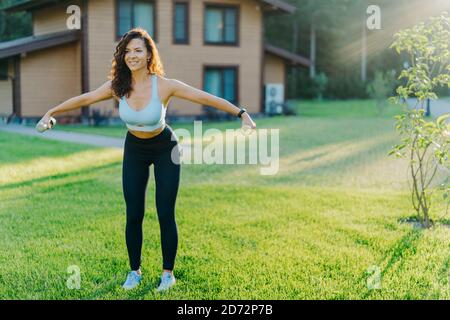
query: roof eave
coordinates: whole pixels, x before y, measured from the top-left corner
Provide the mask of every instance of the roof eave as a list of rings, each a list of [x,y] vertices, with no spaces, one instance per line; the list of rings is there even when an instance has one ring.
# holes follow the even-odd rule
[[[70,31],[65,31],[48,34],[37,36],[32,36],[9,41],[5,42],[0,42],[0,59],[6,58],[24,53],[40,50],[47,48],[72,42],[77,41],[81,38],[81,30],[68,30]]]
[[[292,14],[296,12],[297,8],[294,6],[281,0],[260,0],[264,5],[263,9],[264,13],[269,14]]]
[[[265,42],[264,46],[264,50],[265,52],[276,56],[288,62],[292,65],[300,65],[305,67],[309,67],[311,65],[311,61],[308,59],[300,55],[296,54],[284,49],[272,45]]]
[[[3,8],[0,9],[0,11],[3,11],[7,13],[12,13],[26,11],[35,10],[55,5],[61,2],[61,0],[39,0],[35,1],[30,1],[19,3]]]

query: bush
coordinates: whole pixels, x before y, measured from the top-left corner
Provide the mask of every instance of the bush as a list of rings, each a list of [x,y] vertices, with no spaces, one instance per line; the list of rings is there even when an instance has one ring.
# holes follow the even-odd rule
[[[94,126],[98,126],[102,124],[102,123],[106,123],[107,124],[112,115],[112,110],[109,110],[105,112],[103,112],[99,109],[94,109],[92,110],[91,121],[93,122]]]
[[[347,99],[351,98],[358,99],[364,99],[368,98],[366,90],[365,85],[360,78],[360,74],[356,71],[350,71],[342,70],[342,72],[338,71],[339,75],[334,76],[330,79],[327,90],[326,97],[332,99]]]
[[[315,89],[317,93],[317,96],[318,100],[322,100],[323,99],[323,95],[326,89],[328,81],[328,79],[325,73],[321,72],[314,77],[313,81],[315,85]]]

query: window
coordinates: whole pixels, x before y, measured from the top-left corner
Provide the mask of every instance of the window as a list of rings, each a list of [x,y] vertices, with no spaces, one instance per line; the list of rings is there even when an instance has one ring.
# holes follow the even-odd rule
[[[6,59],[2,59],[4,60],[0,60],[0,80],[8,80],[8,60]]]
[[[204,91],[209,93],[220,97],[234,104],[238,103],[237,87],[238,89],[237,78],[237,67],[205,67],[204,74]]]
[[[208,5],[205,7],[204,24],[204,43],[207,44],[232,45],[238,45],[238,7],[234,6],[225,6]]]
[[[124,33],[135,27],[140,27],[146,30],[152,38],[156,41],[156,37],[155,22],[156,18],[155,13],[155,0],[116,0],[117,18],[117,31],[116,38],[121,38]]]
[[[173,42],[179,44],[189,44],[189,6],[188,2],[182,2],[176,1],[178,2],[174,2],[173,25]]]

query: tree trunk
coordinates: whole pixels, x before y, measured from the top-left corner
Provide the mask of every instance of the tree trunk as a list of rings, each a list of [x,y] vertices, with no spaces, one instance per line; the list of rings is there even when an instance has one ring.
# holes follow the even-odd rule
[[[311,22],[310,37],[310,59],[311,63],[310,68],[310,78],[313,79],[316,75],[316,70],[315,66],[316,62],[316,32],[314,22]]]
[[[367,78],[367,38],[366,23],[365,16],[362,21],[362,36],[361,65],[361,79],[364,83],[365,82]]]
[[[297,53],[298,43],[298,22],[299,21],[295,20],[293,26],[293,35],[292,48],[292,52]],[[298,76],[297,67],[293,66],[291,70],[292,70],[292,90],[291,90],[293,97],[297,97],[297,84]],[[288,71],[287,69],[286,72]]]

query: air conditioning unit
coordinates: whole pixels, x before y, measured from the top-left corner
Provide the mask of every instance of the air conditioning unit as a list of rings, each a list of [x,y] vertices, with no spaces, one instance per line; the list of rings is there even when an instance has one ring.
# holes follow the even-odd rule
[[[265,114],[282,114],[283,110],[284,96],[284,85],[277,83],[270,83],[265,85]]]

